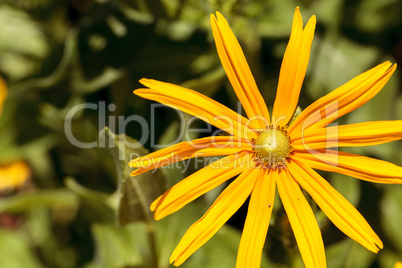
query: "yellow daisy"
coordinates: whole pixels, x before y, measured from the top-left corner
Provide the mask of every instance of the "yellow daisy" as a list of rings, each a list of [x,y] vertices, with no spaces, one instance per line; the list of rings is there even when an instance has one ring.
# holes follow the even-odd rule
[[[23,161],[19,160],[5,165],[0,165],[0,191],[4,190],[8,190],[21,187],[25,182],[29,178],[30,170],[29,166]],[[5,82],[0,77],[0,116],[3,109],[3,105],[5,100],[7,96],[7,86]]]
[[[326,267],[325,253],[321,233],[312,209],[301,191],[300,186],[310,195],[334,224],[347,235],[375,253],[384,245],[359,212],[322,177],[314,169],[337,172],[363,180],[380,183],[402,183],[402,168],[388,162],[329,149],[333,147],[373,145],[400,139],[402,135],[402,121],[379,121],[337,126],[328,126],[331,122],[364,104],[378,93],[395,71],[396,66],[387,61],[360,75],[313,103],[293,119],[309,59],[316,21],[315,16],[311,17],[304,29],[301,14],[296,7],[290,38],[281,67],[278,86],[271,119],[266,105],[258,89],[240,46],[224,17],[219,13],[211,16],[211,25],[219,56],[228,77],[246,113],[247,119],[221,104],[197,92],[175,85],[148,79],[139,80],[147,88],[134,90],[138,96],[165,104],[197,117],[229,133],[229,136],[214,136],[177,144],[131,161],[129,166],[138,168],[131,174],[134,176],[161,166],[199,156],[226,156],[196,172],[178,183],[152,203],[151,209],[158,220],[178,210],[190,202],[233,177],[237,176],[219,196],[204,216],[189,228],[172,254],[170,260],[176,266],[180,265],[218,231],[251,195],[247,216],[240,243],[236,267],[260,267],[261,256],[272,212],[276,187],[288,217],[302,257],[306,267]]]
[[[30,175],[30,169],[28,165],[23,161],[19,160],[20,161],[15,161],[9,164],[0,166],[0,191],[8,189],[10,190],[19,188],[24,185],[24,184],[29,177]]]

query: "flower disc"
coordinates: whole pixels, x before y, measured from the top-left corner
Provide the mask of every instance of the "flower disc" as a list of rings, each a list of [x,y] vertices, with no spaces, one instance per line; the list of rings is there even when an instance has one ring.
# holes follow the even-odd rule
[[[290,144],[290,140],[285,130],[279,128],[277,129],[271,127],[266,130],[260,133],[258,137],[255,141],[254,152],[257,158],[257,162],[263,165],[268,168],[281,168],[285,166],[286,160],[292,150],[292,148]]]

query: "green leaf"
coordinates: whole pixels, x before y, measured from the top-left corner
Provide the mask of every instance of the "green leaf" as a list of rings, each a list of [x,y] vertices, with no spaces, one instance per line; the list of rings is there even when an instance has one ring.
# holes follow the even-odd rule
[[[326,248],[327,263],[328,267],[337,268],[344,268],[367,267],[371,267],[370,265],[373,261],[376,255],[365,248],[356,242],[349,238],[345,238],[344,240],[340,242],[330,246]]]
[[[48,208],[40,207],[31,210],[23,216],[25,220],[20,232],[26,234],[29,238],[29,245],[35,248],[35,252],[40,254],[40,259],[41,263],[48,267],[68,268],[77,267],[77,258],[78,252],[74,250],[71,244],[67,245],[59,240],[57,233],[61,231],[57,226],[65,226],[75,220],[78,208],[64,207],[60,207],[49,210]],[[62,229],[66,233],[70,233],[68,230]],[[89,245],[91,242],[87,240],[86,244]]]
[[[402,252],[402,230],[401,226],[402,218],[401,210],[402,204],[402,197],[399,185],[395,187],[388,187],[384,198],[381,204],[381,210],[383,214],[380,218],[383,229],[388,239]]]
[[[159,170],[144,173],[134,177],[130,177],[131,170],[127,163],[134,157],[144,156],[148,151],[140,145],[138,141],[126,136],[125,134],[117,135],[107,128],[101,131],[100,135],[108,146],[114,162],[116,166],[119,186],[119,191],[121,196],[118,208],[118,222],[122,225],[137,221],[144,221],[152,224],[153,220],[149,207],[152,202],[165,191],[166,182],[163,173]]]
[[[187,263],[183,263],[182,267],[187,268],[203,267],[214,268],[231,268],[236,266],[236,262],[241,235],[240,231],[229,226],[225,224],[216,234],[216,235],[201,248],[198,251],[195,255],[193,259]],[[272,265],[268,265],[268,261],[263,252],[261,268],[272,267]]]
[[[330,182],[333,187],[340,193],[352,204],[356,207],[358,204],[360,200],[361,192],[360,185],[360,181],[354,178],[340,174],[336,173],[332,173],[330,178]]]
[[[64,206],[72,206],[76,207],[78,202],[77,197],[75,194],[67,190],[41,190],[40,192],[20,194],[6,198],[0,199],[0,212],[9,212],[16,213],[23,212],[36,207],[40,207],[47,206],[45,207]]]
[[[363,46],[352,42],[345,38],[341,37],[336,33],[331,32],[322,38],[316,36],[313,44],[311,58],[307,75],[309,77],[303,87],[313,99],[317,99],[330,92],[348,81],[354,77],[373,67],[373,63],[378,58],[379,52],[377,48]]]
[[[17,9],[12,8],[6,5],[1,5],[0,12],[0,38],[2,41],[0,44],[0,51],[2,52],[0,58],[0,70],[8,75],[12,80],[18,80],[34,73],[40,68],[40,60],[43,60],[49,52],[49,44],[48,44],[44,33],[42,32],[39,24],[30,18],[28,14]]]
[[[186,81],[186,82],[182,83],[182,86],[202,93],[207,96],[211,96],[215,94],[221,87],[222,83],[222,79],[225,78],[225,74],[223,68],[220,67],[210,71],[201,77]],[[211,65],[210,57],[201,56],[193,63],[192,67],[197,71],[201,70]]]
[[[362,246],[356,242],[352,240],[351,239],[351,245],[349,248],[347,247],[344,248],[348,251],[348,255],[345,263],[343,267],[369,267],[376,257],[376,254],[373,253]]]
[[[89,268],[102,267],[108,268],[127,267],[139,267],[143,261],[141,255],[143,249],[136,241],[139,235],[145,231],[140,226],[128,225],[124,227],[119,227],[108,224],[94,224],[91,229],[96,243],[96,253],[94,261],[85,267]]]
[[[0,250],[1,254],[0,261],[0,267],[24,268],[28,267],[33,268],[39,268],[43,267],[35,257],[32,251],[29,246],[28,238],[21,233],[15,231],[11,231],[0,229]]]
[[[91,93],[96,91],[111,84],[126,74],[125,69],[118,69],[110,67],[106,67],[102,73],[98,76],[88,81],[84,76],[80,67],[77,63],[72,74],[72,80],[74,90],[80,93]]]
[[[96,222],[115,223],[115,212],[109,201],[110,199],[108,195],[104,193],[90,189],[86,188],[79,184],[72,178],[66,178],[65,183],[68,189],[76,193],[81,199],[81,210],[83,210],[83,215],[91,222]]]
[[[157,232],[157,244],[159,260],[159,267],[162,268],[171,267],[169,264],[169,257],[190,225],[202,216],[203,207],[201,202],[193,201],[178,211],[171,215],[167,216],[167,217],[156,222]],[[192,260],[190,258],[188,261]]]
[[[184,263],[179,267],[188,268],[201,268],[205,267],[212,268],[231,268],[235,267],[241,235],[240,231],[228,225],[224,225],[209,241],[202,246]],[[202,216],[203,212],[207,211],[207,207],[202,200],[197,200],[187,205],[175,213],[157,222],[158,245],[159,253],[159,268],[174,267],[169,264],[169,256],[182,238],[187,228]],[[268,259],[263,252],[261,268],[270,267],[274,267],[269,263]]]
[[[12,86],[13,91],[9,94],[12,96],[19,96],[23,93],[28,90],[32,90],[32,88],[45,89],[53,86],[62,79],[71,63],[71,61],[77,48],[77,36],[75,30],[71,30],[68,35],[65,41],[63,56],[59,64],[56,69],[54,69],[53,73],[46,77],[27,79],[29,80],[24,80]]]
[[[398,262],[402,261],[402,257],[400,254],[394,253],[390,250],[386,249],[384,249],[380,251],[379,256],[379,263],[381,264],[380,267],[394,267],[395,263]]]

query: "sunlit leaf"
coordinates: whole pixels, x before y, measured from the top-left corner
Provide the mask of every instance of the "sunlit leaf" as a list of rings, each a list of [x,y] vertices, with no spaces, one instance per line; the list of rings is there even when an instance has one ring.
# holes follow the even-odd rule
[[[12,85],[12,89],[13,91],[11,95],[17,95],[29,90],[36,89],[34,88],[43,89],[48,88],[53,86],[62,79],[70,65],[72,59],[75,52],[76,52],[77,38],[75,30],[71,30],[66,38],[64,49],[63,56],[58,65],[50,75],[46,77],[42,78],[34,78],[22,81],[16,84]]]
[[[39,60],[43,60],[45,56],[49,53],[49,45],[41,29],[39,24],[32,20],[30,18],[25,12],[10,7],[6,5],[2,5],[0,9],[0,41],[0,51],[2,52],[0,58],[0,69],[13,79],[17,80],[32,74],[39,69]]]
[[[40,264],[31,248],[29,246],[29,242],[27,237],[21,233],[14,231],[0,229],[0,250],[1,254],[0,261],[0,267],[24,268],[28,267],[33,268],[43,268],[44,266]]]

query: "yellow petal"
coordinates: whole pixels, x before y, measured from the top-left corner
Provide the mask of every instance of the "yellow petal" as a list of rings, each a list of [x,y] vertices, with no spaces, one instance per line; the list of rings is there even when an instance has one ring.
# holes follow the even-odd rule
[[[277,90],[277,95],[274,103],[272,120],[274,125],[286,125],[291,119],[297,106],[300,92],[305,75],[310,55],[311,46],[314,35],[316,20],[315,16],[312,16],[303,31],[303,21],[298,6],[295,11],[292,28],[290,39],[287,47],[284,56],[280,72]]]
[[[288,133],[292,136],[297,135],[311,127],[317,128],[326,126],[338,118],[350,112],[364,104],[377,94],[387,82],[392,75],[396,68],[396,64],[391,67],[391,62],[385,62],[356,77],[345,84],[319,99],[305,109],[294,121],[288,128]]]
[[[258,89],[242,50],[236,38],[224,17],[218,12],[216,12],[217,19],[214,15],[211,15],[211,25],[217,49],[221,62],[238,98],[242,104],[247,115],[252,122],[251,127],[264,129],[269,123],[269,115],[267,107]]]
[[[346,125],[334,126],[323,128],[312,128],[300,133],[292,138],[292,145],[293,149],[298,150],[318,149],[335,147],[364,146],[375,145],[402,139],[402,120],[397,120],[393,121],[382,121],[366,122]]]
[[[175,185],[154,201],[151,205],[151,210],[154,211],[154,216],[156,220],[162,219],[166,216],[175,212],[190,202],[207,192],[213,189],[229,179],[241,173],[245,168],[249,168],[251,155],[244,156],[244,154],[238,155],[231,155],[216,161],[189,176]]]
[[[289,172],[289,168],[280,172],[276,179],[277,186],[280,197],[294,233],[301,255],[305,265],[307,268],[314,267],[325,268],[326,266],[324,246],[320,230],[313,212],[295,180]]]
[[[299,152],[295,152],[292,157],[296,161],[301,162],[313,168],[331,172],[335,172],[343,174],[363,180],[376,183],[395,184],[402,184],[402,167],[398,166],[386,161],[376,159],[348,153],[337,151],[327,149],[327,150],[318,149],[313,151],[303,153]]]
[[[402,268],[402,262],[399,262],[395,263],[395,264],[394,268]]]
[[[305,191],[306,190],[325,214],[340,230],[353,239],[372,252],[377,253],[383,246],[382,242],[369,225],[362,215],[357,211],[355,207],[338,192],[323,178],[315,171],[301,163],[290,162],[289,166],[289,170],[295,179]]]
[[[170,263],[174,262],[174,266],[179,266],[192,254],[212,237],[226,222],[241,206],[246,200],[250,194],[255,184],[257,177],[263,175],[261,169],[252,168],[245,171],[228,186],[219,196],[202,218],[197,221],[189,228],[172,254],[170,258]]]
[[[2,78],[0,78],[0,115],[1,115],[3,108],[3,104],[7,96],[7,86]]]
[[[132,172],[131,176],[135,176],[150,170],[188,159],[196,157],[219,156],[234,154],[244,151],[249,151],[251,148],[247,141],[242,139],[238,139],[233,136],[213,136],[194,140],[187,142],[182,142],[168,147],[147,155],[131,160],[129,166],[139,168]]]
[[[139,81],[150,89],[138,89],[133,92],[136,94],[144,98],[156,101],[171,107],[190,114],[233,135],[244,138],[255,138],[256,136],[255,132],[248,127],[249,121],[244,117],[223,105],[195,91],[171,84],[149,79],[142,79]]]
[[[23,161],[16,161],[7,165],[1,166],[0,167],[0,191],[7,189],[13,189],[21,187],[29,178],[31,172],[29,166]]]
[[[275,176],[277,176],[277,171],[272,170],[264,173],[264,176],[259,176],[252,192],[247,215],[241,238],[237,259],[236,268],[259,268],[261,264],[261,258],[263,247],[265,242],[275,198]]]

